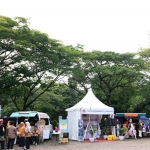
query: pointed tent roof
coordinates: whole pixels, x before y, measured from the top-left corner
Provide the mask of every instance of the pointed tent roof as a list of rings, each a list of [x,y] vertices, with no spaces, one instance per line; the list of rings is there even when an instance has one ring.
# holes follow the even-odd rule
[[[82,100],[72,107],[65,110],[68,111],[74,111],[78,110],[82,111],[83,114],[89,114],[87,113],[96,114],[114,114],[114,108],[112,107],[110,107],[106,105],[99,100],[97,99],[92,90],[93,89],[89,89],[88,92]]]

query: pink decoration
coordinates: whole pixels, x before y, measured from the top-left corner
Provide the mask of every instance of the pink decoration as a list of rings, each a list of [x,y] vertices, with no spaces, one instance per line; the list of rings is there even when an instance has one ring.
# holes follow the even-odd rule
[[[58,132],[59,130],[59,128],[57,127],[55,127],[55,132]]]

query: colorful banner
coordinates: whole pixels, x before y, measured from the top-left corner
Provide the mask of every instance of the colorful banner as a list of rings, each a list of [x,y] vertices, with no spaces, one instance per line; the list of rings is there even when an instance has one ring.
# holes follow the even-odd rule
[[[60,133],[60,137],[63,137],[63,133],[68,132],[68,124],[67,119],[59,119],[59,125]]]
[[[84,120],[80,119],[78,121],[78,141],[83,141],[84,139],[84,134],[83,121]]]

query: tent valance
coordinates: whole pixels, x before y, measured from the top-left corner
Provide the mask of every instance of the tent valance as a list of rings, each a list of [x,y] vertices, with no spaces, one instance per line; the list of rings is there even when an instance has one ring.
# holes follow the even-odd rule
[[[146,116],[146,113],[116,113],[115,116],[118,117],[135,117]]]
[[[11,114],[10,117],[34,117],[36,114],[36,112],[15,112]]]

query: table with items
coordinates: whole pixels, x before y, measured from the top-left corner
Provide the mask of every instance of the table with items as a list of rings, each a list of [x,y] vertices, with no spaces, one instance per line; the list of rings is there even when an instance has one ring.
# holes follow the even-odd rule
[[[52,146],[54,142],[55,145],[59,143],[59,135],[61,134],[60,131],[57,131],[56,133],[55,129],[52,134],[52,139],[51,144]]]

